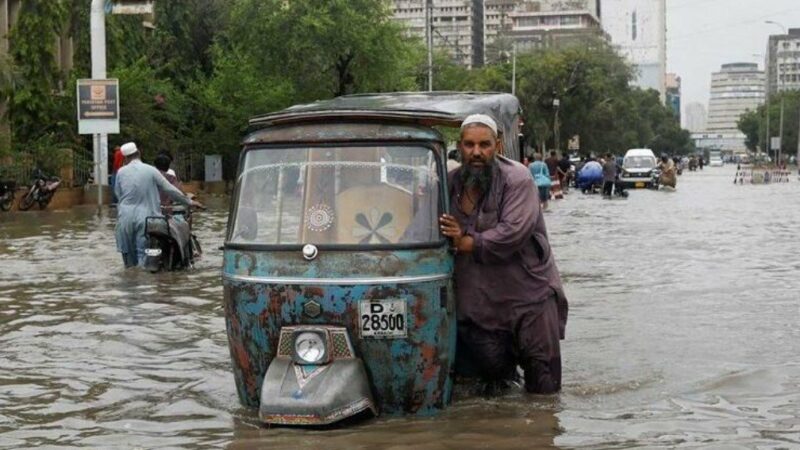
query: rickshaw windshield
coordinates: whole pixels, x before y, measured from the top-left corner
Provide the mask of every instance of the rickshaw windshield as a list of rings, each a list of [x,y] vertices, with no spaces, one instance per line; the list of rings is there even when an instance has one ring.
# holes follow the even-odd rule
[[[432,150],[421,146],[373,146],[268,148],[251,150],[246,153],[237,185],[238,197],[229,243],[251,245],[297,245],[301,244],[356,245],[368,246],[436,243],[441,240],[437,222],[441,187],[436,159]]]

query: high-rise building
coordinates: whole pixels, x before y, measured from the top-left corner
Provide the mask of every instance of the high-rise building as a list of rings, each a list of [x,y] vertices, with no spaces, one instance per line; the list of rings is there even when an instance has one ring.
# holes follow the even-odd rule
[[[723,65],[720,71],[712,74],[711,87],[707,123],[704,131],[694,135],[698,148],[710,148],[732,153],[746,151],[745,136],[738,128],[737,124],[742,114],[750,110],[755,110],[765,101],[765,72],[760,70],[757,64],[751,63],[734,63]]]
[[[512,50],[512,41],[508,34],[511,29],[512,22],[509,14],[515,11],[522,0],[484,0],[484,7],[485,12],[484,21],[484,51],[485,63],[489,64],[505,60]]]
[[[668,73],[666,76],[666,105],[671,108],[676,118],[677,118],[679,124],[681,120],[681,78],[673,73]]]
[[[426,36],[426,9],[430,8],[433,43],[433,48],[447,51],[455,61],[468,67],[475,67],[483,65],[484,59],[484,0],[394,0],[394,19],[401,22],[405,25],[409,35],[418,37],[424,40]]]
[[[661,94],[662,100],[665,100],[666,86],[666,0],[602,0],[602,23],[605,30],[610,35],[612,44],[618,48],[621,52],[635,67],[637,74],[634,84],[640,87],[655,89]]]
[[[800,89],[800,47],[800,28],[788,29],[788,34],[775,35],[771,35],[768,40],[766,60],[766,75],[767,91],[771,94],[782,91]]]
[[[707,113],[706,107],[701,103],[697,102],[693,102],[686,105],[683,117],[684,118],[683,127],[694,133],[705,130]]]
[[[601,25],[599,15],[598,2],[594,0],[550,1],[542,0],[519,4],[515,11],[508,14],[511,19],[511,29],[507,31],[507,35],[511,37],[517,46],[517,50],[527,51],[539,48],[547,48],[586,42],[587,39],[596,38],[609,40]]]

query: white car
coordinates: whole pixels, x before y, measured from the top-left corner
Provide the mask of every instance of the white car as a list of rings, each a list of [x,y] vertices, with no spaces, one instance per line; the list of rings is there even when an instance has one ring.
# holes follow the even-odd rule
[[[651,149],[631,149],[627,151],[623,160],[622,170],[620,174],[620,181],[624,186],[637,188],[652,187],[653,181],[653,172],[657,166],[657,160]]]
[[[723,166],[723,162],[721,158],[719,157],[711,157],[709,160],[709,166],[714,167],[719,167]]]

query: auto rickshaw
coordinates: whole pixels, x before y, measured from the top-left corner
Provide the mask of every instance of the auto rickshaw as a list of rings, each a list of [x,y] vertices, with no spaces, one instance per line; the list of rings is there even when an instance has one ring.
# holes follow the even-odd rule
[[[518,161],[518,99],[505,93],[402,93],[347,96],[295,107],[250,119],[250,130],[243,143],[224,247],[223,278],[226,325],[238,394],[242,405],[257,408],[264,423],[291,425],[324,425],[364,413],[376,415],[433,414],[450,403],[456,339],[455,303],[453,285],[453,255],[438,226],[438,216],[448,208],[446,127],[458,127],[467,114],[482,113],[494,116],[502,130],[505,155]]]

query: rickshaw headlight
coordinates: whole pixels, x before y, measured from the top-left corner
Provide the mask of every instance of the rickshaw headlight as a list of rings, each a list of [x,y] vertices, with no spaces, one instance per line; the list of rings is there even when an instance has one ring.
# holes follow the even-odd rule
[[[296,333],[294,337],[294,347],[295,361],[302,364],[323,364],[327,359],[326,339],[322,334],[310,331]]]

